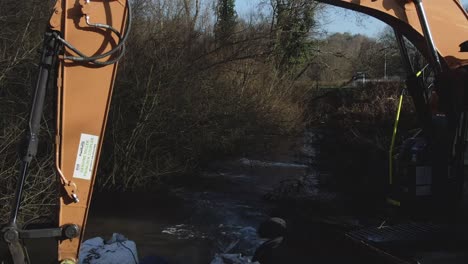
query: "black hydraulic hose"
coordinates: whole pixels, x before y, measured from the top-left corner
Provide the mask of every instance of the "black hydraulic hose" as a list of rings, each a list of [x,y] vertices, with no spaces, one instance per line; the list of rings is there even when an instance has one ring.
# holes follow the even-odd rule
[[[29,162],[24,162],[26,161],[22,160],[20,166],[20,174],[18,178],[15,195],[11,213],[10,215],[9,226],[16,227],[17,225],[17,217],[19,213],[19,209],[20,207],[23,190],[25,183],[26,177],[28,172]]]
[[[119,45],[122,45],[122,37],[119,31],[114,28],[110,26],[109,26],[105,28],[108,29],[115,33],[118,37],[119,41],[118,45],[111,50],[111,51],[98,55],[91,57],[89,57],[80,51],[70,43],[68,42],[57,34],[57,39],[58,39],[67,47],[80,56],[81,57],[73,56],[64,56],[65,60],[66,59],[77,61],[91,61],[99,59],[104,58],[113,54],[118,51],[120,47]]]
[[[47,86],[51,70],[54,65],[54,59],[57,55],[58,51],[58,43],[52,32],[46,32],[44,39],[44,43],[38,77],[36,84],[28,125],[28,131],[25,140],[25,147],[20,167],[20,173],[18,177],[17,186],[13,202],[10,216],[9,225],[15,227],[20,206],[25,182],[27,175],[29,165],[37,153],[39,138],[40,124],[42,116]]]
[[[80,56],[64,56],[64,59],[66,59],[78,62],[90,62],[90,63],[103,66],[113,64],[119,61],[123,56],[125,52],[125,43],[128,38],[129,34],[131,30],[132,18],[133,20],[131,5],[130,1],[127,1],[127,21],[123,36],[122,36],[120,32],[112,26],[98,23],[94,24],[87,22],[88,25],[98,28],[102,28],[110,30],[119,37],[119,43],[111,50],[102,54],[93,56],[88,56],[80,51],[70,43],[64,39],[57,35],[57,39],[61,41],[63,44]],[[107,61],[98,61],[98,60],[112,55],[118,51],[120,51],[119,55],[115,58],[111,60]]]
[[[126,46],[124,46],[122,41],[122,37],[119,31],[112,27],[107,25],[103,25],[108,27],[102,27],[110,30],[115,33],[118,37],[119,41],[118,45],[111,50],[111,51],[98,55],[90,57],[89,57],[80,51],[70,43],[65,40],[59,36],[57,34],[57,37],[63,44],[69,48],[74,52],[80,56],[81,57],[75,56],[64,56],[65,59],[67,59],[75,61],[86,61],[86,62],[90,61],[94,62],[96,60],[104,58],[108,56],[110,56],[115,53],[122,48],[122,49]],[[94,24],[92,25],[96,25],[98,24]],[[101,27],[95,26],[99,28]]]

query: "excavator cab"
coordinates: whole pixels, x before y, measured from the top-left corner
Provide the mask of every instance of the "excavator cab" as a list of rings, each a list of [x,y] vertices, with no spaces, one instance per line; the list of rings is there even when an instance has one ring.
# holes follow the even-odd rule
[[[439,98],[437,91],[432,91],[431,86],[435,89],[443,85],[443,79],[436,79],[435,83],[425,84],[421,73],[420,76],[410,76],[406,82],[406,86],[414,101],[420,101],[422,110],[419,114],[427,123],[411,137],[407,139],[397,148],[390,152],[390,166],[394,166],[389,171],[389,184],[387,201],[390,205],[395,206],[406,214],[416,216],[437,216],[455,212],[462,200],[463,193],[466,144],[467,134],[467,122],[464,111],[447,113],[438,108],[434,109],[432,104]],[[427,116],[423,115],[425,111]]]
[[[443,70],[432,38],[426,38],[428,49],[434,51],[431,57],[432,62],[421,70],[415,70],[410,61],[404,39],[395,28],[395,34],[408,75],[405,89],[412,98],[421,128],[412,137],[407,139],[394,152],[393,145],[398,124],[396,122],[391,148],[389,152],[389,188],[387,202],[391,205],[399,207],[405,213],[415,216],[434,216],[454,212],[462,200],[464,183],[464,175],[467,134],[467,122],[466,113],[468,105],[464,101],[464,94],[468,84],[466,81],[468,74],[465,66],[460,68]],[[427,21],[421,20],[421,25],[428,28]],[[397,122],[399,117],[400,108],[398,109]]]

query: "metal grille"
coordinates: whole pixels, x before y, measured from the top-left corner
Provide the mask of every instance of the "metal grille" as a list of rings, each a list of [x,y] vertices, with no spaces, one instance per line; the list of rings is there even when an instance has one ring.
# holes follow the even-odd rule
[[[406,223],[393,226],[378,227],[362,229],[350,232],[348,235],[352,238],[358,240],[377,243],[404,242],[412,242],[423,241],[427,242],[436,240],[447,239],[453,235],[453,231],[449,230],[446,226],[438,225],[430,223]]]

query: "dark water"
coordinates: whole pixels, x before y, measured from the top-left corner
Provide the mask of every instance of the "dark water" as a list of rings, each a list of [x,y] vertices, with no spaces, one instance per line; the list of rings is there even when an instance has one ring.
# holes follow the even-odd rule
[[[123,234],[136,242],[140,259],[145,256],[154,255],[165,257],[171,263],[198,264],[210,263],[215,253],[240,253],[244,255],[253,255],[255,248],[263,242],[256,235],[256,229],[260,223],[268,218],[275,204],[265,200],[264,197],[286,181],[300,180],[306,177],[313,179],[315,174],[304,161],[305,149],[300,147],[303,139],[294,139],[280,144],[268,161],[243,158],[220,162],[215,162],[192,185],[157,193],[111,195],[113,194],[96,194],[92,203],[86,231],[86,238],[98,236],[109,237],[115,232]]]
[[[301,138],[278,140],[277,147],[270,152],[224,161],[213,161],[202,175],[194,176],[195,180],[188,181],[185,185],[167,187],[159,192],[114,194],[99,193],[94,195],[84,239],[100,236],[109,239],[113,233],[121,233],[136,242],[139,257],[158,256],[165,258],[172,264],[209,264],[216,253],[235,253],[251,256],[255,250],[263,241],[256,236],[256,229],[261,222],[272,216],[280,216],[288,221],[288,234],[290,238],[285,249],[286,261],[279,263],[347,263],[391,263],[360,249],[345,239],[345,233],[350,230],[366,226],[378,226],[387,219],[366,215],[362,216],[362,209],[370,209],[365,206],[355,207],[356,202],[338,192],[326,187],[333,184],[333,175],[315,171],[314,163],[319,152],[314,143],[319,135],[310,133]],[[430,260],[460,258],[467,251],[451,253],[429,251],[414,253],[414,259],[425,259],[424,263],[465,263],[467,262],[427,261]],[[44,254],[45,248],[50,249],[55,247],[54,240],[47,244],[42,241],[30,246],[40,253],[36,260],[50,254]],[[32,263],[52,263],[48,256],[46,260]]]
[[[159,192],[152,193],[96,194],[93,199],[85,237],[89,238],[98,236],[109,237],[115,232],[123,234],[137,243],[139,258],[152,255],[162,257],[172,264],[209,264],[216,253],[233,253],[252,256],[259,245],[264,242],[256,236],[256,229],[261,222],[272,216],[282,217],[288,221],[288,233],[280,251],[282,259],[279,263],[355,264],[368,263],[395,263],[386,252],[371,250],[360,243],[353,243],[345,237],[348,231],[366,227],[378,227],[386,223],[390,218],[373,209],[374,201],[356,199],[342,192],[332,188],[335,180],[333,176],[325,172],[317,172],[314,165],[320,153],[313,143],[319,140],[320,135],[310,133],[300,138],[279,140],[271,152],[223,161],[213,161],[202,175],[196,176],[185,184],[167,188]],[[443,255],[425,257],[430,252],[416,253],[409,251],[413,259],[432,259]],[[430,263],[451,263],[449,262],[426,262]],[[453,256],[460,257],[457,251]],[[373,186],[364,186],[363,190]]]

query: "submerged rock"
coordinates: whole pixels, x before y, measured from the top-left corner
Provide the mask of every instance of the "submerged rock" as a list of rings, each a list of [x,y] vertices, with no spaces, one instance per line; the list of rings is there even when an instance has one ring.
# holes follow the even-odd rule
[[[263,264],[281,264],[288,260],[288,255],[286,250],[284,250],[284,237],[278,237],[273,239],[269,240],[261,245],[256,251],[253,258],[253,261],[257,261]]]
[[[282,237],[286,235],[287,227],[286,221],[282,219],[277,217],[274,217],[267,220],[262,223],[261,224],[258,229],[258,233],[259,237],[263,238],[272,239],[279,237]]]

